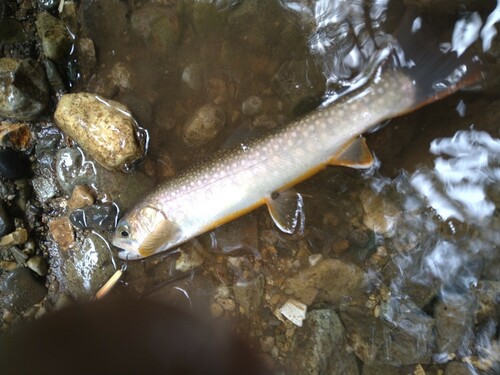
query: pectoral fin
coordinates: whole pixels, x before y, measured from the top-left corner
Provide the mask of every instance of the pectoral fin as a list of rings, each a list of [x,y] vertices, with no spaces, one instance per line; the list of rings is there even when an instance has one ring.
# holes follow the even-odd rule
[[[266,201],[270,214],[274,222],[278,227],[282,231],[289,234],[293,233],[299,224],[299,220],[303,222],[303,201],[302,196],[292,189],[281,192],[274,192]]]
[[[342,166],[361,169],[370,167],[373,165],[374,161],[373,157],[371,153],[366,144],[366,140],[362,137],[356,137],[345,145],[334,157],[330,159],[329,164],[338,166]]]
[[[166,245],[167,242],[172,242],[172,239],[177,236],[176,231],[177,233],[176,227],[174,223],[166,219],[164,219],[158,223],[145,239],[138,250],[141,255],[145,257],[152,254],[161,248]]]

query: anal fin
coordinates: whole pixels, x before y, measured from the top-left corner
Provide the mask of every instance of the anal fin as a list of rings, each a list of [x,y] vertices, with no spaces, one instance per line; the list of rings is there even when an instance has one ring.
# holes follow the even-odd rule
[[[357,137],[352,140],[344,145],[340,151],[329,160],[329,164],[338,166],[342,166],[360,169],[372,167],[374,160],[371,152],[366,144],[365,138],[361,137]]]
[[[293,189],[289,189],[282,192],[274,192],[266,201],[269,212],[274,222],[280,230],[291,235],[296,230],[298,225],[302,228],[304,223],[303,202],[302,196]]]

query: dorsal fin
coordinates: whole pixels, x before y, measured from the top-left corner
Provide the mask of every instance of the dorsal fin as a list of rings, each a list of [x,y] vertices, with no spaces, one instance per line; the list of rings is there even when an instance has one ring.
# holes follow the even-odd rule
[[[344,145],[340,151],[330,159],[329,164],[338,166],[342,166],[361,169],[368,168],[372,166],[374,162],[373,156],[367,146],[365,138],[361,137],[357,137],[352,140]]]

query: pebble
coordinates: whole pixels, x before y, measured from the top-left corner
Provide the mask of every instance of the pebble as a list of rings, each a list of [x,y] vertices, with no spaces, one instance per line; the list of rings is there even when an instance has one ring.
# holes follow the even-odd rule
[[[115,229],[118,215],[118,207],[114,204],[94,204],[74,211],[70,216],[71,223],[76,227],[83,229],[89,229],[111,231]]]
[[[188,244],[183,245],[180,251],[180,254],[175,263],[175,269],[182,272],[187,272],[192,270],[202,265],[204,261],[203,255],[199,249],[197,249],[197,246],[194,246],[190,243],[186,243]]]
[[[282,315],[289,320],[295,325],[299,327],[302,327],[303,322],[306,317],[307,311],[307,305],[297,300],[293,299],[288,299],[285,303],[279,310]]]
[[[47,106],[49,98],[48,86],[43,69],[35,60],[29,59],[20,60],[8,58],[0,58],[0,116],[6,117],[17,120],[31,120],[41,113]]]
[[[399,210],[392,204],[385,200],[381,196],[370,190],[366,189],[361,192],[360,197],[364,212],[363,222],[366,227],[377,233],[383,234],[389,237],[393,235],[393,230],[399,214]]]
[[[217,298],[217,303],[222,306],[225,311],[227,311],[231,312],[235,310],[236,306],[236,304],[234,300],[227,298],[219,298],[218,300]]]
[[[219,107],[211,104],[208,104],[201,107],[191,119],[184,125],[183,138],[184,142],[189,146],[196,147],[206,144],[215,138],[224,127],[226,121],[225,114]]]
[[[46,57],[52,60],[59,62],[68,57],[72,48],[73,38],[67,26],[64,22],[45,11],[38,14],[36,22],[35,22],[38,34],[42,42],[43,51]]]
[[[13,230],[13,222],[5,207],[5,204],[2,202],[0,202],[0,237],[4,236]]]
[[[0,144],[4,146],[10,146],[18,150],[26,150],[30,147],[32,139],[32,135],[28,125],[26,123],[22,123],[0,122]]]
[[[130,164],[141,158],[145,151],[145,144],[139,141],[137,136],[138,126],[127,108],[120,103],[102,98],[90,93],[64,94],[58,104],[54,117],[57,125],[67,134],[71,137],[93,158],[104,167],[111,170],[117,170],[124,169]]]
[[[210,311],[213,317],[220,317],[224,313],[224,309],[223,308],[220,304],[213,302],[210,306]]]
[[[165,150],[161,150],[156,161],[156,165],[157,177],[161,180],[159,181],[175,176],[176,174],[176,170],[172,160],[169,154]]]
[[[200,90],[203,86],[203,74],[204,72],[203,65],[198,63],[192,63],[185,67],[182,76],[182,81],[186,83],[191,89],[196,90]]]
[[[323,255],[321,254],[313,254],[308,257],[309,264],[312,266],[316,266],[323,258]]]
[[[261,112],[263,103],[261,98],[257,96],[252,96],[248,98],[242,103],[242,112],[244,115],[251,116],[255,115]]]
[[[27,241],[28,237],[28,233],[26,229],[22,228],[18,228],[13,232],[6,235],[0,238],[0,246],[10,246],[14,245],[23,244]]]
[[[45,276],[47,273],[48,269],[48,265],[46,259],[40,255],[35,255],[27,260],[26,265],[32,270],[40,276]]]
[[[74,189],[68,202],[68,207],[72,210],[85,207],[94,204],[95,198],[93,193],[91,189],[86,185],[76,185]]]
[[[37,177],[32,179],[32,183],[33,189],[38,199],[42,202],[46,202],[50,199],[56,196],[58,192],[58,189],[56,183],[52,178],[41,177]]]
[[[349,249],[350,244],[348,240],[339,240],[341,241],[337,241],[332,244],[332,250],[335,254],[339,254]]]
[[[63,250],[67,250],[75,241],[75,237],[72,225],[68,218],[64,217],[60,218],[55,218],[51,220],[48,225],[50,234],[54,240]]]
[[[53,91],[58,94],[66,93],[66,86],[57,67],[55,63],[48,59],[44,59],[42,63],[43,63],[48,81]]]
[[[19,313],[39,302],[46,294],[47,291],[45,287],[35,279],[31,271],[24,267],[20,267],[8,273],[4,279],[0,283],[0,290],[2,290],[2,296],[0,300],[0,305],[16,313]]]

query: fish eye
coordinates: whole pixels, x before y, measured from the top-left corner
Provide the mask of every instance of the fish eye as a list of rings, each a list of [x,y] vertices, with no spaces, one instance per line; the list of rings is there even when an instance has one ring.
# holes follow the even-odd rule
[[[121,237],[126,238],[130,236],[130,232],[128,226],[126,225],[121,225],[120,227],[119,225],[118,232],[119,232]]]

